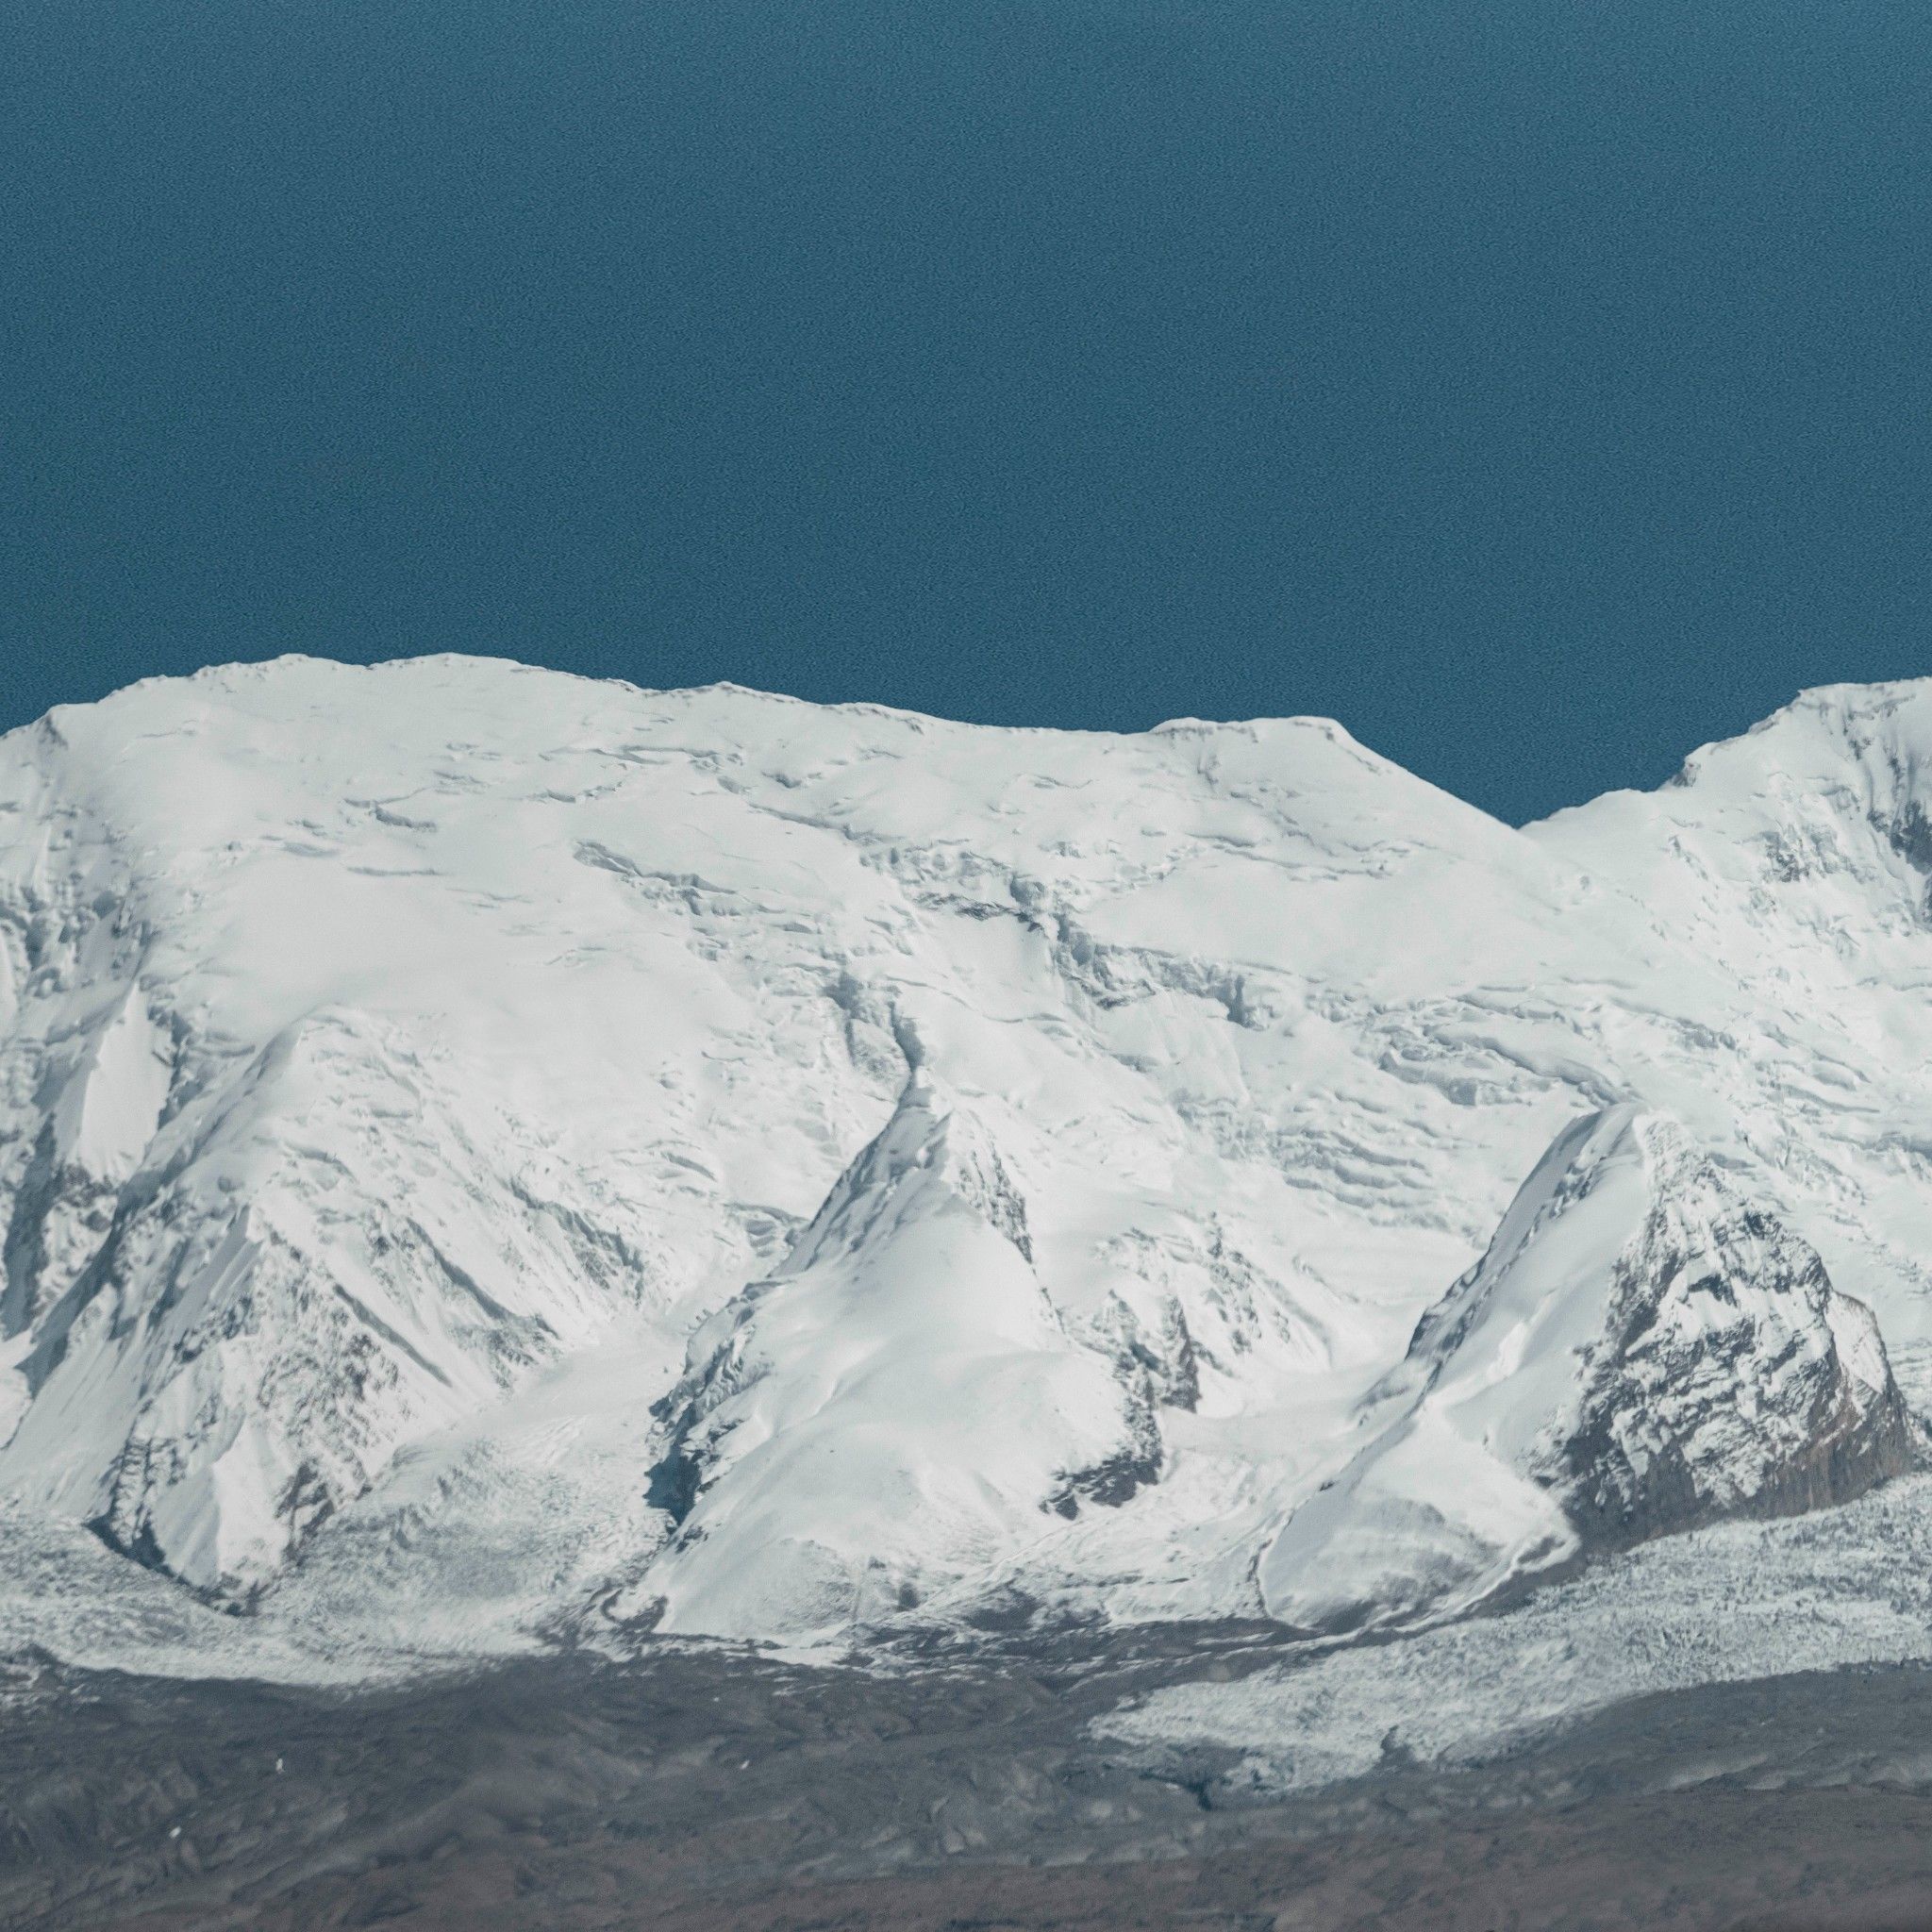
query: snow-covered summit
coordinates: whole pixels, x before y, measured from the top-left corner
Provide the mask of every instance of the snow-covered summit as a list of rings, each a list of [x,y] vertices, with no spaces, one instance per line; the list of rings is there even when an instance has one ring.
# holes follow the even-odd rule
[[[1922,771],[1932,769],[1932,704],[1921,686],[1813,693],[1748,738],[1697,755],[1686,783],[1513,830],[1401,771],[1323,720],[1168,724],[1141,736],[974,728],[870,706],[821,708],[728,687],[668,693],[448,657],[360,669],[299,658],[147,683],[0,740],[0,1487],[203,1591],[273,1604],[458,1601],[525,1628],[584,1610],[743,1635],[970,1612],[987,1597],[1131,1618],[1278,1608],[1268,1552],[1359,1453],[1362,1399],[1400,1363],[1419,1316],[1484,1255],[1523,1178],[1572,1122],[1634,1102],[1682,1121],[1694,1163],[1770,1211],[1837,1288],[1874,1308],[1910,1397],[1932,1330],[1932,1131],[1919,1089],[1932,1036]],[[1755,1424],[1717,1455],[1704,1494],[1749,1507],[1768,1438]],[[1806,1338],[1840,1318],[1792,1282],[1766,1292]],[[1496,1398],[1522,1423],[1549,1413],[1549,1381],[1501,1375]],[[1558,1348],[1547,1372],[1583,1403],[1585,1370]],[[1739,1245],[1745,1274],[1800,1251]]]
[[[889,1123],[854,1162],[771,1279],[751,1284],[697,1332],[685,1375],[661,1405],[668,1436],[653,1482],[680,1530],[650,1579],[663,1594],[670,1626],[742,1634],[875,1621],[958,1579],[1038,1528],[1041,1510],[1131,1459],[1138,1446],[1131,1404],[1107,1356],[1071,1336],[1035,1272],[1025,1200],[984,1127],[916,1068]],[[762,1580],[776,1575],[784,1586],[767,1598]]]

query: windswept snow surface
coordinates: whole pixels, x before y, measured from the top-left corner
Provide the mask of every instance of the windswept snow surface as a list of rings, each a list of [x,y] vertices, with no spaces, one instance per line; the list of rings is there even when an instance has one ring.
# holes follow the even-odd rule
[[[362,670],[298,658],[145,684],[8,736],[0,749],[0,1580],[75,1574],[77,1524],[153,1617],[156,1589],[253,1608],[282,1657],[455,1654],[644,1632],[839,1642],[870,1628],[1026,1615],[1114,1621],[1269,1615],[1310,1626],[1442,1616],[1538,1566],[1657,1529],[1832,1501],[1903,1465],[1907,1405],[1932,1396],[1932,1124],[1924,1087],[1932,1033],[1932,685],[1815,691],[1652,797],[1623,793],[1519,832],[1443,795],[1319,720],[1169,724],[1138,737],[978,729],[867,707],[818,708],[732,688],[656,693],[479,659],[434,658]],[[1586,1140],[1591,1196],[1522,1244],[1504,1217],[1572,1177]],[[58,1648],[60,1590],[35,1587],[32,1640]],[[1400,1446],[1437,1430],[1421,1491]],[[1648,1551],[1591,1576],[1658,1574]]]

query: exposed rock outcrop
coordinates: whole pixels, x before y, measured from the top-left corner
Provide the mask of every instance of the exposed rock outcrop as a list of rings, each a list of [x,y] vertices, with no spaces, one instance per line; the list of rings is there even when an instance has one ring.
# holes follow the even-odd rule
[[[1911,1428],[1871,1310],[1833,1287],[1815,1250],[1767,1208],[1750,1199],[1672,1123],[1624,1105],[1583,1119],[1562,1133],[1517,1195],[1486,1255],[1421,1320],[1404,1362],[1369,1395],[1358,1422],[1370,1439],[1342,1470],[1291,1518],[1257,1567],[1269,1608],[1289,1622],[1324,1630],[1395,1621],[1479,1600],[1509,1582],[1587,1554],[1729,1517],[1786,1513],[1847,1500],[1910,1464]]]

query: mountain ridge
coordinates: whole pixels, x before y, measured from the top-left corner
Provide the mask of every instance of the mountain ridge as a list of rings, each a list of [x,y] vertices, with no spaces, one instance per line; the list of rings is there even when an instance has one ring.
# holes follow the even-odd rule
[[[1357,1404],[1398,1362],[1419,1314],[1479,1259],[1523,1179],[1572,1120],[1632,1102],[1666,1116],[1802,1233],[1826,1279],[1876,1307],[1908,1401],[1925,1402],[1932,1141],[1913,1095],[1932,950],[1910,815],[1932,766],[1932,685],[1824,689],[1686,763],[1691,781],[1508,827],[1362,748],[1331,721],[1170,722],[1142,734],[1007,730],[714,687],[659,693],[483,658],[443,657],[364,669],[297,658],[147,683],[0,738],[0,1201],[8,1273],[0,1307],[0,1488],[222,1600],[287,1612],[366,1569],[403,1606],[441,1589],[510,1641],[593,1599],[694,1632],[768,1637],[969,1614],[988,1593],[1110,1620],[1267,1613],[1254,1560],[1351,1457]],[[978,1406],[832,1409],[917,1487],[1011,1452],[1037,1473],[958,1544],[934,1511],[876,1592],[814,1555],[792,1575],[761,1540],[656,1507],[692,1337],[742,1296],[754,1334],[804,1293],[784,1261],[866,1149],[937,1096],[985,1142],[1024,1211],[1024,1251],[988,1223],[1051,1317],[1008,1370],[1018,1387],[1051,1359],[1084,1389],[1060,1448],[1044,1395],[973,1451]],[[893,1271],[883,1231],[873,1288],[823,1302],[877,1339],[957,1264]],[[803,1541],[838,1546],[838,1511],[823,1485],[786,1506]],[[487,1530],[546,1498],[546,1527],[519,1557]],[[766,1365],[775,1402],[816,1344],[807,1336]]]

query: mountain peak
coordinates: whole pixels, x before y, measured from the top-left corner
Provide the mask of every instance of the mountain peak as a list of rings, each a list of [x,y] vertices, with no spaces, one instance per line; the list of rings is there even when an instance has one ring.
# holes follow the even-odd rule
[[[958,1581],[981,1554],[1034,1522],[1065,1472],[1115,1456],[1131,1430],[1105,1360],[1070,1340],[1033,1270],[1025,1204],[987,1131],[927,1072],[914,1068],[886,1125],[852,1162],[776,1272],[735,1296],[692,1340],[683,1377],[660,1406],[668,1444],[652,1487],[679,1527],[671,1550],[652,1572],[665,1626],[758,1635],[879,1621]]]
[[[1692,1145],[1678,1123],[1622,1103],[1566,1126],[1520,1189],[1482,1259],[1423,1316],[1403,1366],[1374,1391],[1360,1420],[1372,1434],[1340,1479],[1290,1520],[1263,1559],[1261,1580],[1273,1612],[1322,1629],[1361,1619],[1391,1621],[1474,1601],[1583,1552],[1621,1546],[1734,1515],[1773,1516],[1846,1500],[1911,1465],[1908,1421],[1869,1307],[1834,1289],[1817,1252]]]

